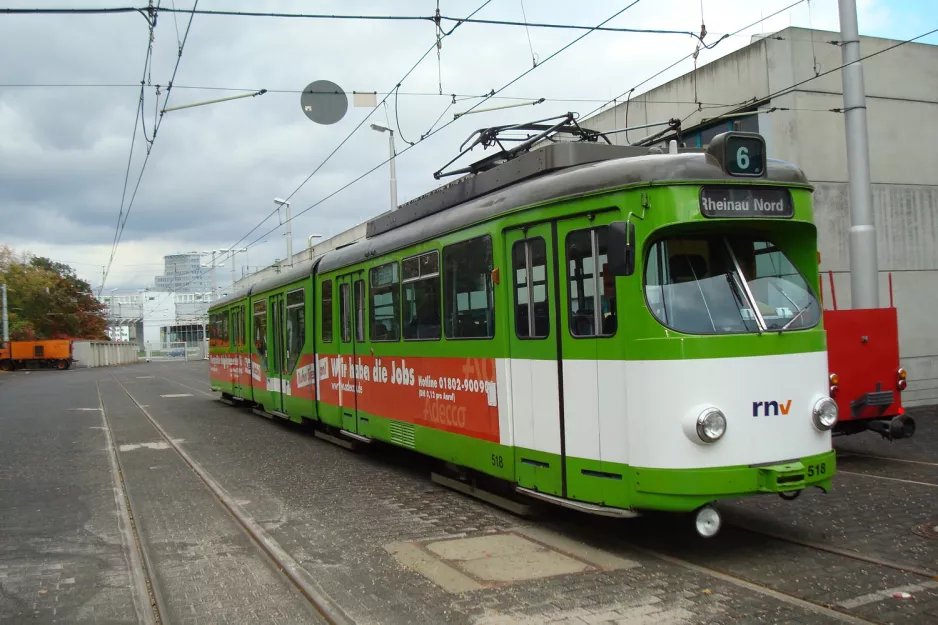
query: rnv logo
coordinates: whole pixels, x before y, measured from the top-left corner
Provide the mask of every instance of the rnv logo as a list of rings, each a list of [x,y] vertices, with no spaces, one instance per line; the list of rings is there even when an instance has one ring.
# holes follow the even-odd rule
[[[780,403],[776,401],[760,402],[752,402],[752,417],[767,416],[778,416],[779,414],[786,415],[790,412],[791,400],[789,399],[784,403]]]

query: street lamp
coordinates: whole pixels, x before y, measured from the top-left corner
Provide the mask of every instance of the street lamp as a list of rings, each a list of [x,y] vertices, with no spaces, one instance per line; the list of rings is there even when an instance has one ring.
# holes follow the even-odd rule
[[[287,260],[292,268],[293,265],[292,256],[292,225],[290,209],[290,202],[278,198],[274,198],[275,205],[284,206],[285,210],[285,226],[286,230],[285,234],[287,241]]]
[[[312,243],[313,239],[321,239],[323,235],[319,234],[311,234],[308,238],[308,247],[310,260],[313,260]]]
[[[231,258],[232,264],[231,263],[232,285],[232,290],[234,289],[234,285],[236,281],[235,266],[236,268],[235,257],[236,253],[241,252],[247,252],[247,248],[230,249],[231,254]]]
[[[211,270],[212,284],[212,301],[216,300],[215,299],[216,287],[216,282],[215,269],[217,266],[224,267],[224,264],[216,265],[215,261],[217,253],[224,253],[230,251],[227,249],[218,249],[220,250],[203,251],[202,254],[211,254],[212,260]]]
[[[397,210],[398,206],[397,199],[397,192],[396,169],[395,163],[396,155],[393,130],[377,124],[370,124],[371,129],[380,132],[389,132],[390,157],[389,161],[390,165],[390,182],[391,204],[391,210]]]

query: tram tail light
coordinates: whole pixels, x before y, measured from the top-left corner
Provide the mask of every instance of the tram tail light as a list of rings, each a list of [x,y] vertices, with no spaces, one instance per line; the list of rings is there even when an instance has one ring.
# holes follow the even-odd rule
[[[907,373],[905,369],[900,367],[897,372],[897,377],[898,379],[897,386],[900,391],[906,390],[907,386]]]
[[[829,377],[830,385],[830,397],[835,398],[839,392],[839,376],[835,373],[831,373]]]

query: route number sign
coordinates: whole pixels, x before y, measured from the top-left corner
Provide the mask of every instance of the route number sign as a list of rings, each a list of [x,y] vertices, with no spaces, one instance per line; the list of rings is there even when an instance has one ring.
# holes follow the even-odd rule
[[[725,166],[728,173],[734,176],[759,177],[764,176],[766,160],[764,140],[758,136],[749,136],[730,134],[725,139]]]

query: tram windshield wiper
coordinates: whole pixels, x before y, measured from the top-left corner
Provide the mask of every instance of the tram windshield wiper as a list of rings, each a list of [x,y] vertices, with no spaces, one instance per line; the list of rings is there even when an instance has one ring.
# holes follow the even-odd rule
[[[811,305],[816,301],[812,299],[802,308],[779,330],[779,335],[787,329],[805,313],[811,306]]]
[[[743,323],[745,328],[747,319],[744,316],[742,311],[747,306],[751,306],[748,301],[742,293],[735,275],[732,271],[728,271],[724,274],[737,303],[737,311],[740,315],[740,319]],[[762,331],[757,322],[757,331],[760,335]]]

